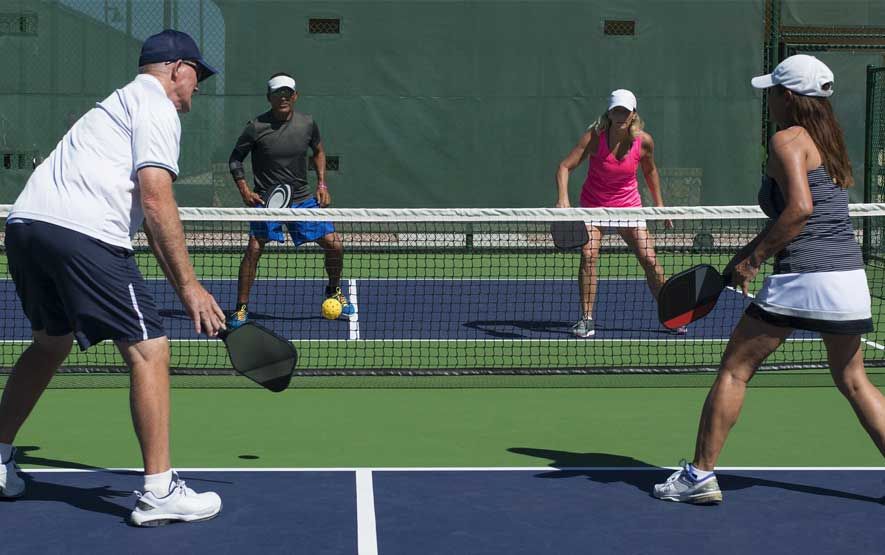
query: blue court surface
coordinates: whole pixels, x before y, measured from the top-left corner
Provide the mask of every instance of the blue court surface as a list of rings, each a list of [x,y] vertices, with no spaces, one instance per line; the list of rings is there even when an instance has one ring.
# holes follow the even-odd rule
[[[255,281],[249,306],[252,319],[291,339],[436,340],[484,340],[493,339],[538,340],[575,339],[570,330],[579,314],[578,288],[575,280],[385,279],[343,280],[342,288],[357,308],[357,314],[349,320],[327,321],[320,316],[325,280],[267,279]],[[687,335],[677,337],[665,330],[658,321],[657,308],[644,280],[600,279],[594,315],[597,328],[596,340],[726,340],[750,300],[734,290],[725,290],[713,312],[702,321],[690,327]],[[148,280],[170,338],[176,340],[198,339],[172,288],[165,280]],[[11,280],[0,281],[0,297],[7,314],[6,340],[28,340],[31,336],[29,325],[22,312]],[[232,308],[236,297],[236,280],[204,280],[204,284],[225,309]],[[794,339],[818,338],[816,334],[798,331],[793,334]]]
[[[432,554],[687,553],[882,553],[885,537],[885,469],[722,469],[717,473],[726,498],[722,506],[689,506],[655,500],[648,495],[653,483],[665,480],[671,470],[644,466],[640,468],[401,469],[183,470],[179,474],[198,490],[214,489],[223,497],[224,509],[216,519],[201,523],[172,525],[151,529],[135,529],[124,522],[136,499],[131,490],[142,485],[139,473],[123,471],[40,471],[31,473],[26,498],[0,503],[4,553],[183,553]]]

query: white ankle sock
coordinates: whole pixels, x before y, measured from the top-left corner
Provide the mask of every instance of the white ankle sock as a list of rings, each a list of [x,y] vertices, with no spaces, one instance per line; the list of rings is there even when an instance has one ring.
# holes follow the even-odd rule
[[[706,471],[699,469],[692,464],[689,464],[689,471],[695,481],[699,481],[704,479],[713,474],[714,474],[714,471]]]
[[[151,492],[158,497],[164,497],[169,493],[173,472],[171,468],[165,472],[151,475],[144,475],[144,489]]]
[[[13,447],[11,444],[0,443],[0,462],[4,463],[8,462],[12,455]]]

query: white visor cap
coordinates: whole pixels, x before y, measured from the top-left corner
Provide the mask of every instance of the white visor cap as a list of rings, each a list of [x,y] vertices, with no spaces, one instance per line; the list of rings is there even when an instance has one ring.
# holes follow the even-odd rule
[[[637,104],[637,100],[635,96],[631,91],[624,89],[613,90],[610,96],[608,110],[611,110],[616,107],[622,107],[627,109],[632,112],[636,110]]]
[[[830,97],[834,91],[834,76],[831,70],[821,61],[813,56],[800,54],[788,57],[776,66],[772,73],[756,77],[751,80],[753,87],[761,89],[768,88],[776,85],[780,85],[800,95],[819,97]]]
[[[277,76],[267,81],[268,92],[272,93],[273,92],[279,89],[288,88],[294,91],[296,90],[296,83],[294,79],[290,77],[286,76]]]

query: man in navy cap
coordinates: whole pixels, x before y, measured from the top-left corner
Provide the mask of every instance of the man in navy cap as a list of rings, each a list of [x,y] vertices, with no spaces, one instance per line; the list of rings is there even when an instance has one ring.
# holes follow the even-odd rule
[[[36,168],[8,215],[5,239],[10,274],[33,332],[33,341],[17,361],[0,399],[0,498],[25,495],[25,483],[19,476],[12,445],[16,435],[75,340],[82,351],[103,340],[113,340],[131,371],[131,411],[145,466],[144,494],[140,494],[129,521],[138,526],[153,526],[175,521],[197,521],[215,517],[221,509],[221,498],[213,492],[198,494],[183,484],[171,469],[169,445],[169,345],[158,310],[135,263],[131,239],[142,225],[159,263],[198,331],[214,337],[224,326],[224,312],[198,281],[185,246],[184,233],[171,187],[177,176],[181,129],[178,112],[188,112],[199,82],[217,72],[204,60],[192,38],[183,32],[167,30],[148,38],[142,47],[137,78],[96,105],[72,126],[45,161]]]

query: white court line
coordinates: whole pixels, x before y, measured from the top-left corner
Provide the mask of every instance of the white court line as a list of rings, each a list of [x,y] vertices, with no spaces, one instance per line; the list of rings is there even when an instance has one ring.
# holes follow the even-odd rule
[[[359,315],[359,310],[357,290],[357,279],[350,279],[348,282],[348,299],[354,308],[354,314],[349,319],[349,331],[348,340],[360,340]]]
[[[355,469],[357,517],[358,551],[358,555],[378,555],[378,549],[372,474],[371,469]]]
[[[177,473],[190,472],[288,472],[293,473],[316,472],[331,472],[356,473],[360,471],[373,472],[502,472],[597,471],[628,472],[641,472],[667,470],[679,470],[680,466],[652,467],[569,467],[537,466],[535,467],[373,467],[309,467],[229,468],[175,468]],[[717,467],[716,472],[730,471],[885,471],[885,467],[836,467],[828,466],[816,467],[810,466],[782,467],[748,466],[746,467]],[[30,473],[51,473],[68,472],[72,473],[93,472],[143,472],[142,468],[50,469],[34,469],[22,468],[22,471]]]

